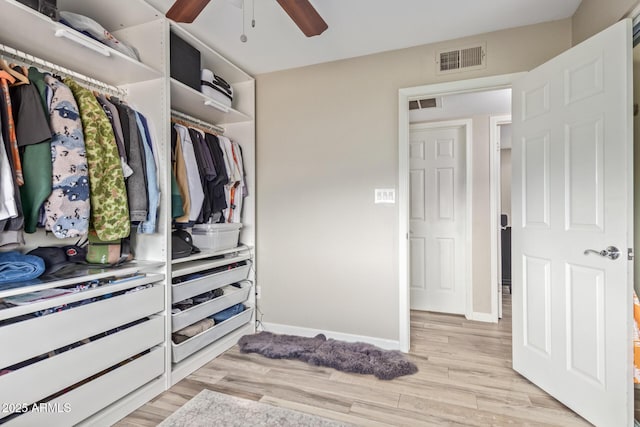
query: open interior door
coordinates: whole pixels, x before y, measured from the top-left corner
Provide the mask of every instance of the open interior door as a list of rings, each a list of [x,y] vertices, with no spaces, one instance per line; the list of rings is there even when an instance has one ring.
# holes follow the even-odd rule
[[[632,56],[630,20],[624,20],[526,74],[513,88],[513,365],[516,370],[596,426],[633,426],[632,345],[632,262],[628,260],[627,249],[633,247]]]

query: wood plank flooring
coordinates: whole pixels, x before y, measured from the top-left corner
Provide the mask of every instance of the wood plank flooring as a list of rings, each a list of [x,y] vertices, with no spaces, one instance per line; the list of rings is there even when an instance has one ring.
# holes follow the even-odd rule
[[[236,346],[180,382],[118,423],[118,427],[155,426],[203,389],[207,389],[364,426],[525,426],[588,426],[588,423],[511,369],[511,314],[510,295],[505,294],[504,318],[498,325],[469,321],[460,316],[415,311],[411,313],[411,350],[408,357],[418,365],[419,373],[389,381],[378,380],[372,376],[348,374],[295,361],[273,360],[254,354],[240,354]]]

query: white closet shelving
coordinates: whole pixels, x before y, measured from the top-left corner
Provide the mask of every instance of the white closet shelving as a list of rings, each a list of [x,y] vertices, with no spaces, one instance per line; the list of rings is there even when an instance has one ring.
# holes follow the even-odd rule
[[[241,336],[255,331],[255,293],[252,285],[255,278],[251,269],[253,258],[252,247],[255,241],[254,199],[255,183],[255,133],[254,116],[255,106],[254,79],[188,32],[183,25],[170,24],[170,31],[199,51],[201,56],[201,66],[224,78],[234,88],[233,106],[227,107],[173,78],[170,79],[171,109],[201,121],[223,129],[226,136],[237,141],[242,148],[246,176],[250,196],[245,198],[242,217],[243,225],[240,237],[241,247],[215,252],[206,250],[187,258],[173,260],[171,270],[171,279],[201,272],[203,277],[171,286],[173,303],[219,288],[225,291],[224,295],[173,316],[169,328],[174,332],[182,327],[221,311],[238,303],[244,303],[246,310],[182,343],[172,343],[172,365],[171,383],[174,384],[236,343]],[[226,271],[212,273],[208,270],[228,266]],[[229,286],[240,282],[240,288]]]
[[[126,102],[146,116],[151,125],[156,146],[161,197],[157,233],[147,235],[132,234],[132,247],[137,259],[116,269],[87,269],[72,277],[67,276],[22,286],[0,286],[0,299],[40,291],[138,274],[133,279],[114,282],[30,304],[0,309],[0,369],[16,368],[0,376],[0,402],[27,405],[46,400],[48,411],[33,411],[12,417],[0,412],[0,422],[8,426],[27,426],[110,425],[235,344],[240,336],[255,331],[255,310],[254,275],[252,267],[255,238],[255,80],[191,35],[187,26],[174,25],[144,0],[58,0],[58,9],[83,14],[96,20],[120,40],[136,48],[140,56],[138,61],[78,33],[68,38],[59,31],[75,32],[14,0],[0,0],[0,43],[118,88],[125,93]],[[250,193],[243,206],[241,247],[217,252],[209,251],[178,260],[171,261],[170,175],[171,161],[170,117],[173,109],[223,128],[226,135],[242,145],[247,187]],[[235,97],[232,108],[225,107],[170,77],[170,30],[202,52],[202,67],[211,69],[234,86]],[[247,307],[245,311],[178,345],[172,342],[171,335],[175,330],[241,302]],[[225,295],[171,316],[171,305],[184,295],[195,294],[222,287]],[[38,246],[58,246],[76,242],[61,241],[40,231],[26,236],[27,242],[20,250],[27,251]],[[229,271],[210,273],[207,278],[174,285],[172,278],[229,266]],[[41,316],[28,315],[70,304],[69,309]],[[26,361],[34,362],[17,368]]]

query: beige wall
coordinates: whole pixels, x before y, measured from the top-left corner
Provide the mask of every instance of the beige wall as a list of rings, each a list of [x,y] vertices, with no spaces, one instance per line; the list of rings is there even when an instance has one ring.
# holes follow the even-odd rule
[[[615,23],[632,10],[639,3],[638,0],[583,0],[572,18],[572,33],[573,45],[575,45]]]
[[[398,188],[398,89],[405,87],[516,72],[531,69],[568,48],[571,41],[570,19],[487,34],[435,45],[428,45],[257,76],[257,277],[262,293],[259,305],[266,322],[394,340],[398,340],[398,205],[373,205],[374,188]],[[478,40],[487,42],[487,69],[436,77],[434,58],[437,49],[467,45]],[[477,289],[473,310],[489,312],[487,289]]]

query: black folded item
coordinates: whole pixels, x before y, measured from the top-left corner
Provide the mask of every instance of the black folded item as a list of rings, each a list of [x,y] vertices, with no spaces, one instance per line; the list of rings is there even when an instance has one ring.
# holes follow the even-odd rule
[[[34,255],[43,259],[45,266],[45,270],[44,274],[46,275],[55,273],[65,267],[76,264],[82,264],[86,263],[85,259],[87,251],[86,246],[81,246],[79,241],[77,245],[39,247],[27,253],[30,255]]]

